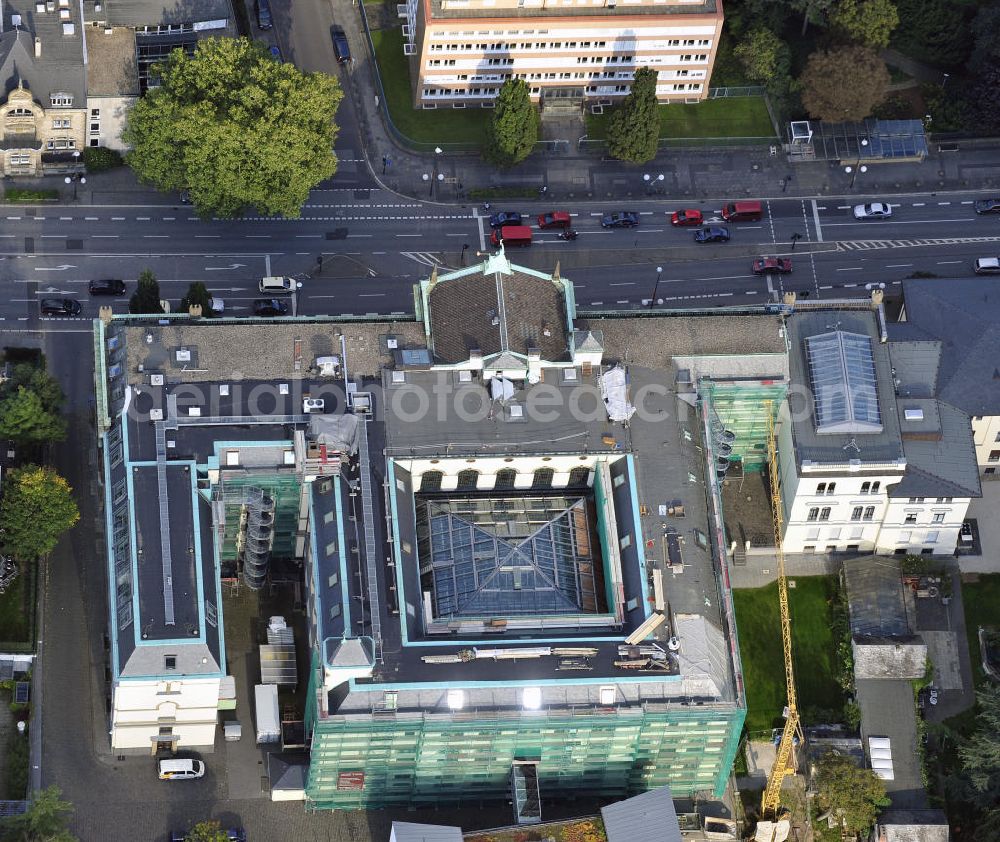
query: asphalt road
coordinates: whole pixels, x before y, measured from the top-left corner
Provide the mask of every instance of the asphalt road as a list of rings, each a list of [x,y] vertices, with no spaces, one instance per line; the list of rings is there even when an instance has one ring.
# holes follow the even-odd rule
[[[38,299],[50,296],[76,297],[85,305],[79,320],[94,318],[101,303],[125,311],[127,299],[89,299],[86,281],[109,277],[126,279],[131,290],[140,271],[151,268],[160,279],[164,297],[176,304],[191,281],[200,280],[225,301],[228,314],[249,314],[259,278],[266,273],[293,275],[303,283],[293,305],[299,315],[412,313],[412,284],[435,267],[457,267],[474,259],[487,245],[488,227],[481,207],[405,201],[381,188],[317,188],[299,219],[251,217],[238,221],[203,221],[184,205],[79,205],[32,208],[6,207],[0,220],[0,280],[9,292],[0,303],[0,320],[15,328],[35,328],[39,320]],[[819,298],[865,296],[867,283],[884,283],[890,288],[917,271],[944,277],[969,277],[975,257],[1000,254],[1000,216],[977,216],[972,209],[973,193],[894,198],[892,219],[867,222],[854,221],[848,203],[834,198],[767,202],[761,222],[730,224],[730,243],[696,245],[690,229],[672,229],[667,214],[678,206],[651,199],[628,207],[641,215],[638,229],[604,230],[599,222],[602,211],[621,209],[588,204],[569,207],[579,239],[567,243],[549,231],[537,231],[532,247],[510,251],[513,261],[550,272],[559,260],[561,273],[575,282],[580,309],[628,309],[648,306],[656,285],[656,307],[673,308],[762,304],[789,290]],[[752,258],[766,253],[792,257],[794,270],[790,275],[754,276],[750,269]],[[720,222],[721,200],[698,205],[708,223]],[[532,217],[552,205],[521,201],[510,208]],[[60,329],[73,330],[72,320],[62,319]]]

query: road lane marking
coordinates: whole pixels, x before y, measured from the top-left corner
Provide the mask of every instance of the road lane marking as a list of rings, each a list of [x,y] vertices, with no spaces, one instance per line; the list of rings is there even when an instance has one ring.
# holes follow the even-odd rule
[[[860,271],[864,268],[862,267],[849,267],[845,268],[837,268],[836,271]]]
[[[136,217],[137,221],[150,221],[151,217],[145,216],[147,217]]]
[[[961,201],[960,204],[965,205],[974,203],[973,200],[964,200],[966,201]]]
[[[964,262],[960,260],[950,260],[948,261],[937,261],[937,265],[941,265],[958,264]]]
[[[890,222],[885,223],[886,227],[890,227],[894,225],[903,224],[949,223],[970,221],[975,221],[975,217],[971,218],[947,219],[913,220],[898,220],[894,219]],[[872,221],[856,221],[858,222],[838,223],[827,223],[828,226],[863,226],[870,225]]]
[[[816,200],[811,200],[814,224],[816,229],[816,237],[818,242],[823,242],[823,237],[821,225],[819,217],[819,209]]]
[[[924,207],[926,203],[921,202],[919,203],[913,203],[912,206],[915,207]]]
[[[126,217],[111,217],[111,221],[124,221]]]
[[[85,221],[98,221],[100,217],[94,217],[86,216],[88,217],[84,217]]]
[[[629,286],[636,285],[636,282],[621,282],[617,283],[612,283],[608,285],[612,287],[619,286]]]
[[[910,263],[904,264],[887,264],[886,268],[905,268],[910,267],[914,264]]]
[[[938,202],[937,204],[940,206],[946,206],[951,204],[950,200],[945,202]]]

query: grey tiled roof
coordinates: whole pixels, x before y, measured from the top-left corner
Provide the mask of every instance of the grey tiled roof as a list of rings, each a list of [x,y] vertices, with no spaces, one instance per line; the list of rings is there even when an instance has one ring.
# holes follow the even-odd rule
[[[904,397],[924,398],[933,396],[936,389],[941,356],[941,343],[936,340],[922,340],[908,339],[897,341],[890,339],[889,347],[890,357],[895,373],[897,395]]]
[[[94,13],[94,19],[105,20],[115,26],[148,26],[166,24],[192,23],[202,21],[232,19],[232,12],[229,0],[104,0],[103,13]]]
[[[663,786],[601,808],[602,817],[609,842],[681,842],[682,837],[670,789]]]
[[[897,336],[909,338],[919,331],[942,342],[937,387],[939,398],[963,410],[970,416],[1000,415],[1000,286],[978,278],[961,280],[920,280],[904,281],[903,288],[907,323],[891,325],[890,338],[894,340]]]
[[[923,439],[904,438],[903,444],[907,463],[906,473],[901,482],[888,488],[889,497],[981,497],[981,489],[978,465],[969,418],[965,413],[946,403],[938,401],[937,406],[940,422],[940,437]]]
[[[86,108],[86,93],[82,26],[78,3],[69,3],[69,19],[62,19],[59,11],[37,13],[34,0],[16,0],[2,4],[4,33],[0,38],[0,78],[7,94],[22,80],[38,102],[48,109],[50,93],[62,92],[73,94],[73,108]],[[41,56],[35,57],[35,37],[41,41]],[[13,22],[14,15],[21,18],[16,32]],[[66,25],[71,25],[72,33],[66,34]]]

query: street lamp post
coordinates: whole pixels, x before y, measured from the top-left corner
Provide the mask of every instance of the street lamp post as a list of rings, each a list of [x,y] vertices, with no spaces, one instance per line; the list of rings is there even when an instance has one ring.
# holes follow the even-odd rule
[[[462,266],[466,265],[465,264],[466,258],[466,253],[469,248],[469,243],[464,243],[462,247],[461,257],[460,261]]]
[[[860,165],[855,168],[849,166],[845,167],[845,173],[852,174],[850,185],[850,189],[853,189],[858,173],[866,173],[868,169],[866,165]]]
[[[68,184],[73,183],[73,199],[75,202],[78,198],[78,184],[86,184],[86,178],[81,175],[77,174],[73,176],[66,176],[64,179],[64,183]]]
[[[435,153],[433,171],[430,181],[431,180],[429,196],[433,196],[434,187],[435,181],[443,181],[443,174],[439,175],[438,171],[439,163],[439,157],[443,151],[441,147],[435,147],[434,151]]]
[[[652,309],[656,300],[656,296],[661,278],[662,270],[662,266],[656,266],[656,279],[649,304],[649,309]]]
[[[382,174],[385,175],[388,167],[391,163],[390,157],[386,155],[383,155],[382,160]]]
[[[791,233],[791,251],[794,252],[797,242],[801,239],[803,235],[799,233]]]

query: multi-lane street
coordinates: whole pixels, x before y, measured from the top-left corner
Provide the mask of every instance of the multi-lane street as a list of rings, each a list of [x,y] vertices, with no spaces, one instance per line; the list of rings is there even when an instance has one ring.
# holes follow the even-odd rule
[[[148,267],[159,277],[163,296],[176,305],[191,281],[203,280],[231,315],[249,314],[262,274],[292,275],[303,283],[293,303],[296,315],[412,313],[412,284],[436,267],[458,267],[488,248],[489,225],[483,207],[442,205],[402,198],[384,190],[358,186],[317,189],[298,219],[248,217],[239,221],[202,220],[183,204],[128,205],[100,204],[5,208],[0,223],[0,274],[9,293],[0,305],[4,328],[38,328],[41,297],[72,297],[84,304],[79,320],[94,318],[101,303],[125,311],[127,299],[88,298],[86,282],[99,278],[122,278],[131,292],[138,274]],[[562,275],[575,281],[580,308],[615,309],[649,306],[655,285],[657,308],[762,304],[789,290],[816,298],[867,295],[866,284],[885,283],[889,288],[917,272],[946,277],[970,277],[974,258],[1000,254],[1000,216],[977,216],[971,204],[980,192],[890,197],[894,215],[888,220],[857,222],[851,212],[853,201],[835,198],[766,200],[761,221],[729,224],[729,243],[696,244],[691,229],[671,228],[669,214],[679,203],[645,200],[622,207],[589,203],[517,202],[502,206],[532,218],[539,212],[556,208],[570,210],[578,239],[565,242],[553,231],[536,230],[532,247],[510,251],[512,260],[550,272],[558,260]],[[757,255],[781,255],[793,259],[792,274],[756,276],[750,270]],[[640,213],[639,227],[611,231],[600,227],[601,212],[626,209]],[[695,204],[709,224],[720,224],[721,199]],[[46,328],[88,329],[61,318]]]

